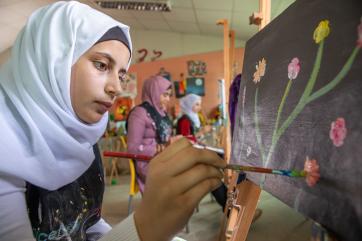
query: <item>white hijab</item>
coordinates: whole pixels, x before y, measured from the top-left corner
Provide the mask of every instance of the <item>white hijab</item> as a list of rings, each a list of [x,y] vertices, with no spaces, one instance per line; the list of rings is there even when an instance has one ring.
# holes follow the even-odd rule
[[[182,113],[187,115],[193,122],[196,128],[200,128],[200,120],[198,114],[193,111],[192,109],[196,102],[201,101],[201,97],[197,95],[193,94],[188,94],[180,99],[180,105]]]
[[[105,130],[108,118],[107,112],[98,123],[89,125],[82,122],[78,119],[71,105],[70,90],[71,66],[112,27],[119,26],[124,32],[132,49],[128,26],[121,24],[110,17],[88,6],[74,1],[70,2],[57,2],[37,10],[30,17],[26,25],[18,35],[13,47],[10,59],[4,64],[0,70],[0,177],[16,177],[49,190],[54,190],[73,181],[86,171],[94,159],[92,147],[102,135]]]

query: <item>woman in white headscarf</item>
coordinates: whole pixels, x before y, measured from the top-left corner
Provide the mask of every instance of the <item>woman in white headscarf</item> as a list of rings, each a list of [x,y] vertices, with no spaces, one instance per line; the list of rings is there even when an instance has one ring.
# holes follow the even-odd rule
[[[180,104],[182,115],[177,122],[177,134],[185,136],[194,141],[202,137],[203,135],[211,130],[211,127],[207,125],[202,128],[198,114],[201,110],[201,97],[197,95],[193,94],[188,94],[180,99]]]
[[[217,168],[226,165],[213,153],[194,149],[187,141],[181,140],[172,145],[154,159],[150,165],[150,174],[144,195],[144,199],[134,213],[108,233],[110,227],[100,218],[101,212],[103,178],[99,164],[99,151],[94,146],[105,130],[109,110],[121,89],[120,84],[129,65],[132,47],[128,27],[78,1],[55,3],[35,11],[19,34],[13,46],[10,58],[0,69],[0,218],[0,240],[33,240],[32,226],[37,239],[60,240],[96,240],[106,232],[105,240],[168,240],[186,223],[198,201],[212,188],[219,185],[221,176]],[[197,176],[196,163],[207,166],[212,171]],[[178,182],[179,175],[186,176],[189,182]],[[189,203],[181,207],[176,203],[184,203],[184,198]],[[181,151],[189,154],[181,156],[176,154]],[[171,189],[165,187],[164,183],[169,183]],[[29,193],[27,202],[25,192]],[[173,189],[172,194],[166,191]]]

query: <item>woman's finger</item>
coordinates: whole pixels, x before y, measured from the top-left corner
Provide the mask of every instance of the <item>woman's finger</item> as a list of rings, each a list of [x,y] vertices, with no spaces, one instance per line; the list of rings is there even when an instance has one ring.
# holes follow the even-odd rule
[[[152,163],[163,162],[167,162],[177,153],[187,147],[191,146],[191,143],[185,138],[181,138],[175,142],[167,147],[166,147],[164,151],[160,153],[152,159]]]
[[[167,172],[169,176],[176,176],[188,170],[198,164],[206,164],[214,166],[218,168],[222,168],[226,166],[225,161],[219,157],[216,153],[209,150],[203,150],[195,148],[191,145],[187,147],[176,153],[173,153],[173,155],[165,164],[163,168]]]
[[[202,199],[206,194],[214,190],[219,187],[222,183],[220,179],[216,178],[210,178],[202,181],[186,192],[181,196],[181,198],[185,204],[189,206],[194,208]]]
[[[172,192],[176,193],[177,194],[181,194],[187,191],[199,183],[207,179],[214,178],[222,180],[224,174],[223,173],[220,169],[210,165],[201,164],[197,164],[197,165],[173,178],[169,185],[174,188],[172,188]]]

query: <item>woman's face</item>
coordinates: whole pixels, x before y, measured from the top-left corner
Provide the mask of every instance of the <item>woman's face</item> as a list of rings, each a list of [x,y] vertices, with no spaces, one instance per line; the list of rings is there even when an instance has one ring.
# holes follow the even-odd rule
[[[90,124],[98,122],[107,111],[111,108],[116,96],[121,90],[121,79],[124,78],[130,55],[128,48],[122,43],[116,40],[111,40],[107,41],[101,42],[95,45],[79,58],[77,62],[72,66],[71,75],[71,81],[70,90],[72,106],[79,119],[86,123]]]
[[[201,111],[201,101],[196,101],[192,108],[192,111],[196,113],[197,113]]]
[[[172,94],[172,90],[170,89],[167,90],[163,93],[161,94],[160,99],[161,108],[164,110],[166,110]]]

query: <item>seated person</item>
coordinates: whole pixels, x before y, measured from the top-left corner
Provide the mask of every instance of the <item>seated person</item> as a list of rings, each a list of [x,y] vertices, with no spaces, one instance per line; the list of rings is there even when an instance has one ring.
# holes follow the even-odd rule
[[[191,140],[196,142],[199,139],[206,133],[210,131],[211,127],[207,125],[202,128],[198,114],[201,109],[201,97],[197,95],[193,94],[188,94],[180,99],[180,103],[182,115],[178,120],[177,123],[176,133],[187,137]]]

